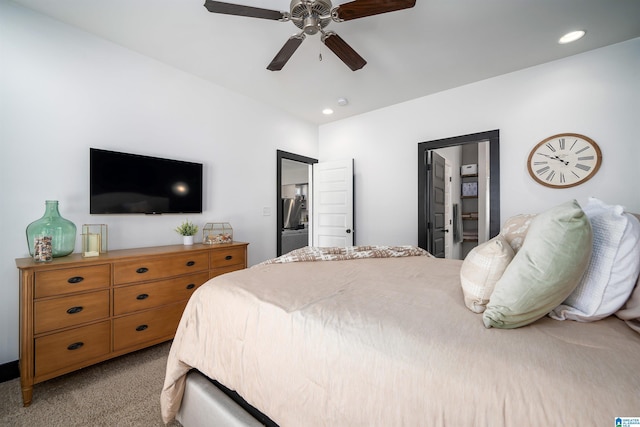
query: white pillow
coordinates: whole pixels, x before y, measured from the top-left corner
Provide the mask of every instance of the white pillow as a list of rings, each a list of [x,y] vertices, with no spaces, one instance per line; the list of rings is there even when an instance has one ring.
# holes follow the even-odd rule
[[[614,313],[624,305],[634,288],[640,269],[640,222],[632,215],[624,213],[623,206],[609,205],[595,198],[589,198],[588,203],[583,209],[591,222],[593,233],[593,248],[589,266],[578,286],[565,301],[551,312],[550,316],[558,320],[568,319],[587,322],[602,319]]]
[[[514,256],[514,251],[501,234],[473,248],[465,258],[460,271],[460,276],[465,305],[472,311],[476,313],[482,313],[485,309],[496,283],[501,277]]]

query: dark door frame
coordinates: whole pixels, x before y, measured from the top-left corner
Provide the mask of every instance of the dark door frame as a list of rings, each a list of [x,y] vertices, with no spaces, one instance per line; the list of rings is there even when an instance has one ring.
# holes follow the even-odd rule
[[[428,222],[428,204],[427,191],[428,151],[435,149],[479,142],[489,140],[490,174],[490,194],[489,219],[490,237],[496,236],[500,230],[500,169],[499,146],[499,129],[478,133],[423,142],[418,144],[418,246],[426,250],[428,246],[427,238]]]
[[[276,197],[277,217],[276,227],[277,241],[277,256],[282,255],[282,229],[283,219],[282,192],[282,160],[285,159],[295,161],[302,163],[311,164],[318,163],[318,160],[313,158],[307,157],[292,153],[280,150],[277,150],[277,179],[276,177],[277,185]]]

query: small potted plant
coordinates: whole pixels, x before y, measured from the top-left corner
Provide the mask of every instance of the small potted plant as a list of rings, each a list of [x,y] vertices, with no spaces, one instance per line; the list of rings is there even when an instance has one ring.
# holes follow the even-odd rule
[[[175,231],[179,234],[183,236],[183,245],[193,245],[194,237],[198,231],[198,226],[186,219],[180,226],[176,227]]]

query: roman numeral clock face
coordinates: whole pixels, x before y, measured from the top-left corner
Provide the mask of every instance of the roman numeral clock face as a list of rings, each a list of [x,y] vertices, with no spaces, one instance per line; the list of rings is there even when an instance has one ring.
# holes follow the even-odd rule
[[[566,188],[578,185],[593,177],[600,167],[602,159],[601,150],[593,140],[583,135],[570,133],[565,133],[552,136],[544,140],[535,146],[529,154],[528,163],[528,169],[532,178],[539,183],[548,187],[557,188]]]

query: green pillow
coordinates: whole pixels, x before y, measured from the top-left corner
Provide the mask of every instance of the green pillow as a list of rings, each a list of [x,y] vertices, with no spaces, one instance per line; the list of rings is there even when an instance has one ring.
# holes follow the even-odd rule
[[[592,234],[590,222],[577,202],[573,200],[537,215],[531,222],[527,235],[521,247],[497,283],[483,316],[484,327],[515,328],[527,325],[546,315],[565,300],[577,286],[588,265],[592,246]]]

